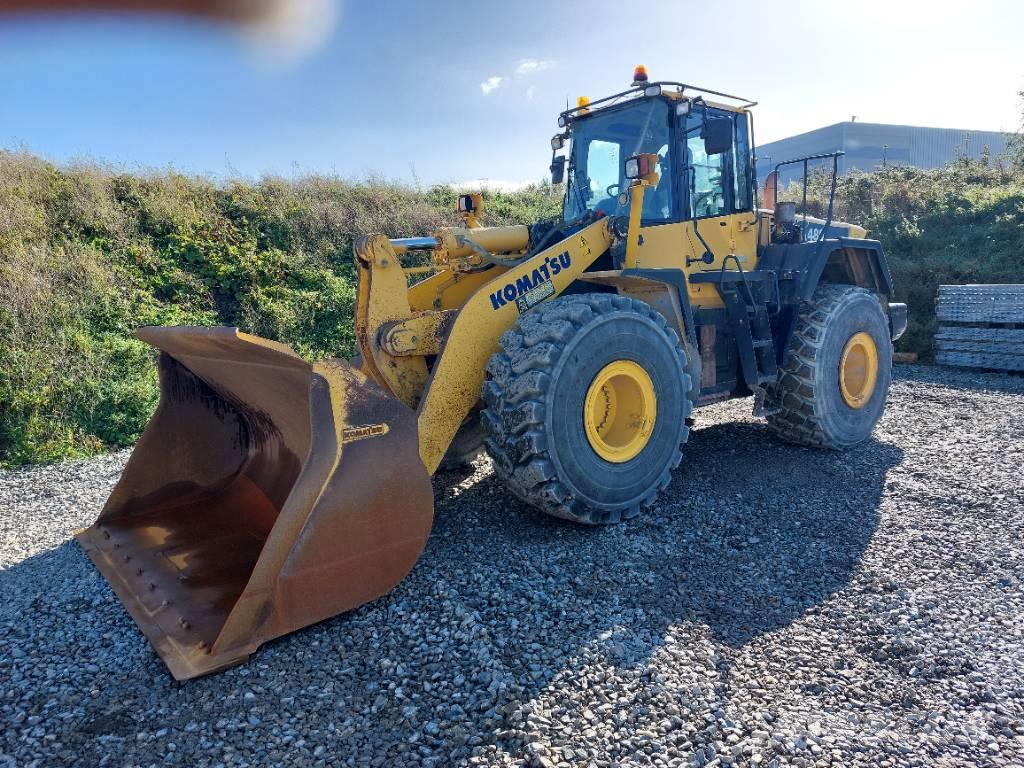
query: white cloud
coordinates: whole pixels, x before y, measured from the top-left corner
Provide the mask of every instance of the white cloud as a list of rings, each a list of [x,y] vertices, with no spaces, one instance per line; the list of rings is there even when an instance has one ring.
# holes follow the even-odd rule
[[[530,59],[525,59],[518,64],[515,70],[515,74],[520,77],[541,72],[554,66],[557,62],[548,60]]]
[[[532,100],[534,98],[536,91],[536,86],[531,85],[526,88],[526,96],[528,100]]]
[[[492,76],[487,78],[484,82],[480,83],[480,87],[483,94],[487,95],[502,85],[504,78],[499,76]]]

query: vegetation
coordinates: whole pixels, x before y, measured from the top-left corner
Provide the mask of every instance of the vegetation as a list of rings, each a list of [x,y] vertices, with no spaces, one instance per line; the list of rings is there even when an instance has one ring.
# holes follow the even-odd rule
[[[456,191],[444,186],[421,190],[375,180],[358,183],[328,177],[219,183],[173,173],[131,175],[89,165],[58,168],[26,153],[0,152],[0,462],[9,465],[87,455],[136,440],[158,399],[152,351],[131,334],[138,325],[227,324],[288,343],[306,357],[347,356],[353,352],[352,317],[354,294],[351,242],[357,234],[379,231],[395,237],[422,234],[452,221]],[[911,328],[900,348],[929,354],[935,286],[941,283],[1018,280],[1024,244],[1024,181],[1018,171],[966,160],[939,171],[892,168],[873,174],[856,174],[841,180],[837,217],[867,225],[888,251],[900,297],[911,305]],[[558,212],[557,190],[542,184],[514,194],[488,193],[490,223],[531,221]],[[819,206],[825,184],[815,178],[812,194]]]
[[[307,358],[353,354],[354,270],[350,243],[359,233],[382,232],[394,237],[422,234],[454,221],[455,193],[449,186],[418,190],[376,180],[359,183],[324,177],[219,184],[170,172],[137,176],[90,166],[56,167],[26,153],[0,153],[0,466],[84,456],[112,447],[130,444],[138,437],[156,403],[158,390],[152,351],[132,335],[138,326],[176,324],[231,325],[290,344]],[[550,186],[537,186],[512,194],[487,194],[490,222],[526,221],[556,214],[560,202]]]
[[[1009,143],[1008,150],[1009,160],[1017,171],[1024,172],[1024,89],[1018,93],[1021,105],[1021,120],[1018,128],[1018,132],[1012,137]]]

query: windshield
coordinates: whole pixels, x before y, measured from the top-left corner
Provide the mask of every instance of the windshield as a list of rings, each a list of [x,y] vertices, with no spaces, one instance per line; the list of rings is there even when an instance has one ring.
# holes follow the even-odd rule
[[[598,112],[574,121],[564,215],[566,221],[573,220],[587,213],[602,212],[608,215],[626,214],[626,206],[620,206],[617,197],[629,185],[623,175],[625,159],[640,153],[656,153],[659,157],[659,184],[645,191],[642,220],[665,220],[671,217],[672,205],[671,194],[672,182],[668,155],[670,146],[669,123],[669,107],[662,99],[644,99],[620,108]]]

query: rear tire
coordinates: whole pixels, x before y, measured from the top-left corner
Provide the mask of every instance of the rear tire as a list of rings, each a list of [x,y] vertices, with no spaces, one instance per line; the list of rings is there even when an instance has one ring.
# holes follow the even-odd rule
[[[771,396],[782,408],[767,419],[772,430],[784,440],[802,445],[839,450],[851,447],[867,439],[883,413],[891,380],[892,346],[887,318],[876,295],[864,289],[848,285],[822,284],[802,310],[787,349],[779,380],[770,390]],[[854,364],[865,357],[869,364],[862,366]]]
[[[650,505],[669,482],[671,470],[682,461],[680,446],[689,437],[686,422],[692,411],[686,356],[676,332],[648,304],[612,294],[581,294],[555,298],[524,315],[501,339],[501,351],[491,357],[483,390],[485,445],[494,462],[495,472],[518,498],[554,516],[589,524],[613,523],[636,516],[643,505]],[[609,417],[607,393],[600,383],[617,370],[625,371],[616,415]],[[584,415],[596,402],[599,414],[614,421],[596,425]],[[639,410],[649,409],[650,418],[638,418],[628,397],[641,392]],[[617,422],[629,434],[625,437],[615,432]],[[594,393],[603,393],[606,399],[594,399]]]

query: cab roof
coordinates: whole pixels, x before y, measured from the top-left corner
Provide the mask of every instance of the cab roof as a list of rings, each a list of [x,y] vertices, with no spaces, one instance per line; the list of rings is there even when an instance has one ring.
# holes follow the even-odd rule
[[[596,110],[621,104],[634,99],[662,96],[675,100],[691,100],[700,99],[710,106],[734,112],[746,112],[757,104],[757,102],[741,97],[698,86],[690,85],[674,81],[653,81],[641,83],[621,92],[562,111],[559,115],[559,127],[565,127],[575,118]],[[728,100],[734,103],[723,103],[704,99],[704,94]],[[655,87],[658,93],[650,93]]]

